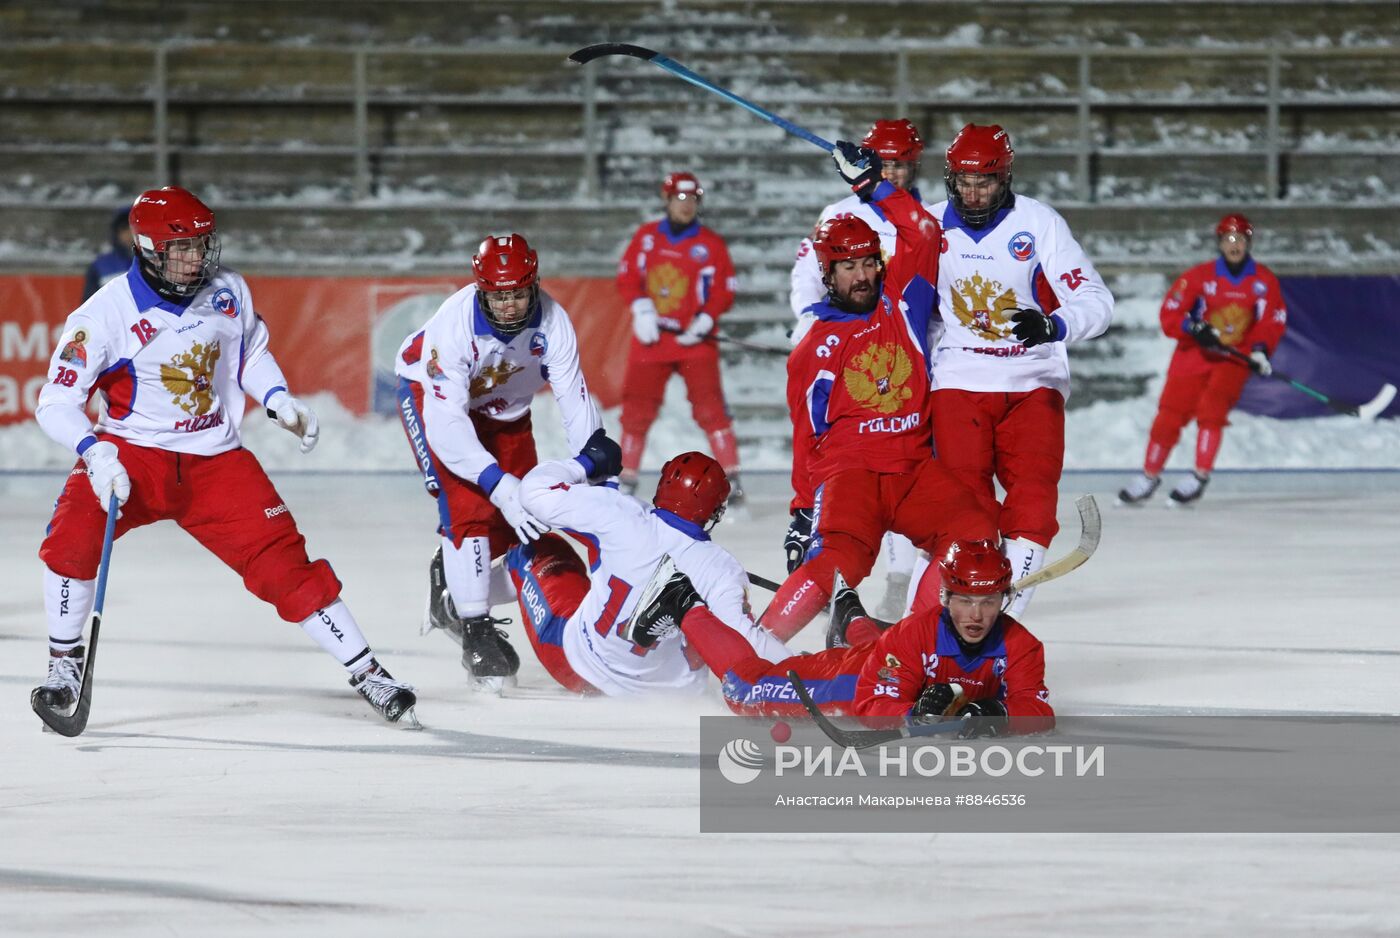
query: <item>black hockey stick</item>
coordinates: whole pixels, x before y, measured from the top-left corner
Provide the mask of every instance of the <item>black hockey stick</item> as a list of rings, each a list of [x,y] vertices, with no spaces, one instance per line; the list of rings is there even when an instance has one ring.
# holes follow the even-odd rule
[[[940,735],[958,730],[967,724],[965,719],[946,721],[933,724],[907,726],[886,730],[844,730],[838,727],[822,713],[805,685],[795,671],[788,671],[787,676],[803,705],[818,726],[833,742],[846,748],[861,749],[903,739]]]
[[[776,593],[779,589],[781,584],[751,572],[746,571],[749,581],[755,585]]]
[[[747,350],[788,357],[790,353],[788,349],[752,342],[720,333],[715,332],[703,337],[703,341],[712,341],[717,343],[730,345]],[[658,327],[662,331],[679,335],[685,331],[681,329],[662,324]]]
[[[1350,404],[1336,400],[1328,395],[1298,381],[1283,372],[1273,369],[1268,376],[1284,381],[1297,390],[1312,397],[1336,412],[1345,415],[1357,417],[1365,421],[1373,421],[1388,407],[1396,395],[1396,386],[1386,382],[1374,398],[1362,405]],[[1228,355],[1246,364],[1258,375],[1257,365],[1250,357],[1233,348],[1222,346],[1221,349]]]
[[[706,79],[671,59],[653,50],[626,43],[601,43],[584,47],[569,55],[567,61],[576,65],[583,65],[601,57],[613,55],[624,55],[648,61],[690,83],[720,96],[796,136],[820,147],[829,153],[835,150],[834,144],[791,122]]]
[[[42,703],[38,697],[40,689],[36,688],[31,695],[31,707],[44,723],[55,732],[66,737],[75,737],[83,733],[86,727],[91,706],[92,684],[106,585],[114,539],[118,508],[116,496],[114,492],[110,498],[92,617],[79,697],[71,714],[65,714]]]

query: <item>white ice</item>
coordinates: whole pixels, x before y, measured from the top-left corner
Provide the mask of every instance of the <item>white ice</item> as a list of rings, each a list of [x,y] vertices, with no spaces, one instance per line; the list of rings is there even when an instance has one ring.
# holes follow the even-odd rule
[[[341,669],[170,522],[123,537],[114,552],[90,727],[74,741],[44,732],[26,702],[46,659],[37,549],[62,474],[0,475],[0,693],[0,934],[57,936],[564,935],[853,935],[952,932],[1085,935],[1379,935],[1400,932],[1400,839],[1384,835],[703,835],[698,832],[698,715],[725,713],[717,699],[655,702],[570,699],[531,658],[517,623],[511,630],[527,658],[518,688],[499,699],[470,694],[449,639],[417,634],[435,514],[410,474],[276,477],[316,556],[329,557],[368,636],[389,669],[418,686],[423,732],[384,725],[347,686]],[[1079,473],[1066,477],[1057,554],[1074,545],[1072,494],[1095,492],[1104,508],[1103,546],[1086,567],[1041,589],[1026,620],[1047,644],[1051,698],[1061,713],[1282,711],[1386,713],[1400,712],[1400,645],[1388,559],[1400,539],[1400,473],[1220,474],[1196,509],[1113,509],[1108,502],[1122,477]],[[779,576],[785,478],[753,476],[754,519],[723,526],[718,538],[759,574]],[[863,590],[870,604],[880,597],[879,570]],[[820,642],[816,626],[797,638],[800,649]]]

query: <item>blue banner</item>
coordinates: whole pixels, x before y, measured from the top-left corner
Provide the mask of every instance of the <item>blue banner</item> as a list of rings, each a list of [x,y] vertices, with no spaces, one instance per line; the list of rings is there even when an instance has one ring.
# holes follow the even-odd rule
[[[1400,276],[1320,276],[1279,278],[1288,311],[1287,330],[1272,360],[1276,369],[1342,403],[1361,404],[1371,400],[1386,382],[1400,386]],[[1331,409],[1279,379],[1255,377],[1248,382],[1237,406],[1247,413],[1278,418],[1295,418],[1331,415]],[[1381,416],[1390,418],[1400,416],[1400,397]]]

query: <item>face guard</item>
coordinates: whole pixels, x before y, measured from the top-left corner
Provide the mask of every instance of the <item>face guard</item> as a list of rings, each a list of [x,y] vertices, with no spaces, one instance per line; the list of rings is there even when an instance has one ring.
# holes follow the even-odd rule
[[[188,191],[177,186],[143,192],[132,206],[129,215],[134,247],[140,258],[143,272],[163,295],[181,298],[192,296],[209,283],[219,270],[221,249],[213,212]]]

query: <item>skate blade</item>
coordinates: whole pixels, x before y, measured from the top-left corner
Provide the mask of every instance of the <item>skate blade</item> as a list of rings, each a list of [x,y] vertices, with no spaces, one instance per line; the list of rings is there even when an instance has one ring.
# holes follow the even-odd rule
[[[416,706],[409,708],[400,715],[399,719],[395,721],[398,725],[407,730],[414,731],[422,730],[423,726],[416,714]]]
[[[508,688],[513,688],[519,684],[516,676],[510,676],[474,677],[470,678],[470,687],[473,692],[497,696],[503,696],[504,691]]]

